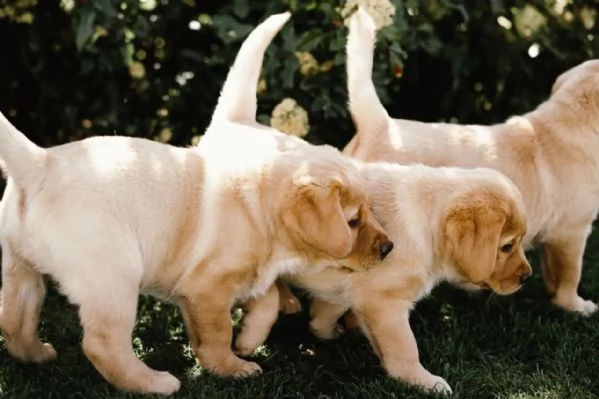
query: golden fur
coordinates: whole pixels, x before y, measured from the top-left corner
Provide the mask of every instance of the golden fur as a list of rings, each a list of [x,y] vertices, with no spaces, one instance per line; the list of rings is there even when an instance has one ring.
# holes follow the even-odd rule
[[[443,378],[433,375],[420,364],[416,342],[409,325],[409,312],[417,301],[424,296],[439,282],[445,280],[470,289],[489,288],[502,296],[516,291],[531,272],[521,244],[526,232],[525,208],[518,190],[504,175],[489,169],[434,168],[420,165],[408,166],[394,164],[357,162],[371,193],[374,214],[397,245],[380,266],[363,272],[352,272],[337,268],[300,276],[288,276],[286,280],[307,290],[316,298],[312,308],[311,330],[321,338],[334,338],[340,331],[336,321],[351,307],[389,375],[428,389],[450,392],[450,388]],[[276,292],[272,292],[270,304],[261,298],[251,302],[236,344],[238,350],[245,355],[252,352],[265,338],[268,332],[259,322],[278,312]],[[254,347],[246,346],[249,341],[255,343]]]
[[[588,315],[598,309],[596,304],[579,296],[577,292],[581,277],[582,259],[586,241],[599,207],[599,60],[587,61],[565,72],[556,80],[549,99],[534,110],[520,117],[512,117],[504,123],[488,126],[427,123],[390,118],[380,102],[371,79],[375,29],[372,19],[361,8],[352,17],[347,47],[348,86],[350,110],[358,131],[343,153],[366,161],[384,161],[408,164],[416,162],[434,166],[487,167],[495,169],[507,175],[521,191],[527,210],[528,226],[524,246],[540,248],[544,281],[553,303],[565,309]]]
[[[134,355],[131,340],[139,292],[148,293],[173,302],[180,307],[195,355],[204,367],[222,376],[244,377],[260,371],[259,365],[236,357],[231,350],[232,329],[229,312],[234,303],[263,295],[269,299],[277,275],[310,272],[331,267],[361,270],[378,264],[393,248],[386,233],[371,215],[365,181],[351,162],[331,147],[317,147],[257,124],[254,120],[259,67],[246,68],[250,60],[261,62],[265,48],[289,17],[289,13],[274,15],[257,27],[244,42],[224,87],[208,131],[198,147],[183,149],[135,138],[119,137],[96,137],[46,149],[33,144],[0,113],[0,153],[9,181],[0,209],[3,280],[0,325],[9,353],[25,362],[43,363],[57,356],[51,344],[40,342],[37,331],[45,290],[43,274],[50,275],[70,301],[78,306],[83,330],[83,350],[90,361],[109,382],[122,389],[146,393],[171,394],[180,388],[179,380],[167,372],[152,370]],[[231,142],[239,143],[239,149],[232,149]]]

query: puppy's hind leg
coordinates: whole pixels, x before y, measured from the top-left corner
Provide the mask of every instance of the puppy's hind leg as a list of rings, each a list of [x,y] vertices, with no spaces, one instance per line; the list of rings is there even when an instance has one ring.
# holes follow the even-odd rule
[[[566,238],[555,239],[543,244],[541,261],[543,270],[543,277],[549,293],[553,295],[552,303],[566,310],[578,312],[586,316],[595,312],[598,308],[596,304],[579,296],[577,292],[581,277],[582,267],[582,261],[587,234],[574,234]]]
[[[90,295],[79,298],[80,316],[84,332],[83,341],[83,349],[85,354],[104,378],[112,384],[121,389],[143,393],[172,394],[180,388],[179,380],[167,372],[156,371],[144,364],[133,352],[132,341],[132,333],[135,322],[139,282],[113,278],[109,287],[104,286],[103,291],[95,290],[90,290]]]
[[[0,315],[0,325],[9,353],[13,356],[25,362],[42,363],[54,359],[57,355],[52,345],[40,341],[37,333],[41,310],[46,291],[45,282],[42,275],[35,270],[31,265],[11,250],[10,246],[3,242],[2,271],[3,285],[1,294]]]

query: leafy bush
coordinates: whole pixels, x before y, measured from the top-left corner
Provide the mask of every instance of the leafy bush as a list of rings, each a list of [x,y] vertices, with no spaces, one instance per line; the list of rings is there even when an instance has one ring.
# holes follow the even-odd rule
[[[274,107],[285,98],[291,98],[308,111],[310,128],[307,140],[342,145],[353,135],[346,108],[344,49],[347,30],[343,22],[349,3],[331,0],[233,0],[225,2],[214,0],[153,0],[133,1],[111,0],[0,0],[0,43],[4,55],[0,68],[0,109],[37,143],[47,146],[95,134],[119,134],[146,137],[177,144],[188,144],[206,128],[222,83],[241,41],[257,23],[270,14],[290,9],[295,15],[270,47],[265,60],[259,98],[259,119],[268,124]],[[530,110],[546,97],[556,76],[569,67],[598,54],[595,0],[488,0],[393,0],[394,11],[389,24],[380,30],[373,76],[381,97],[391,115],[429,121],[440,120],[488,123],[500,121],[509,115]],[[373,7],[386,8],[384,0],[359,0]]]

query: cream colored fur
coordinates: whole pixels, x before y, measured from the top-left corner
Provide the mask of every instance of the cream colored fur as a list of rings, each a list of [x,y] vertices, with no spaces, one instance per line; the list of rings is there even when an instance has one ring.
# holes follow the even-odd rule
[[[25,362],[43,363],[57,356],[52,346],[39,340],[37,330],[45,292],[44,273],[52,277],[71,302],[78,306],[83,330],[83,351],[99,372],[111,383],[122,389],[145,393],[171,394],[179,389],[180,381],[168,372],[152,370],[135,356],[131,341],[139,292],[151,294],[177,304],[182,312],[193,349],[202,366],[222,376],[244,377],[261,371],[258,364],[237,358],[230,349],[232,333],[229,311],[236,302],[256,297],[272,298],[273,283],[280,273],[298,273],[335,267],[359,270],[379,264],[392,247],[386,234],[372,216],[364,182],[358,170],[337,151],[329,147],[317,147],[255,124],[255,91],[259,68],[239,68],[261,59],[267,45],[291,15],[287,13],[271,16],[254,30],[244,42],[226,83],[205,139],[198,148],[178,148],[146,140],[124,137],[96,137],[46,149],[33,144],[0,113],[0,153],[9,181],[0,206],[0,242],[3,251],[0,325],[9,353]],[[352,227],[357,217],[364,228]]]
[[[347,46],[347,61],[349,108],[357,129],[356,135],[344,150],[345,154],[367,161],[385,161],[406,164],[417,162],[434,166],[489,167],[502,172],[510,178],[522,192],[528,215],[528,228],[524,242],[527,247],[535,247],[540,250],[545,284],[555,304],[565,309],[588,315],[598,310],[596,304],[579,296],[577,290],[581,279],[582,259],[586,240],[599,207],[599,60],[587,61],[562,74],[556,81],[549,99],[534,110],[520,117],[509,118],[505,123],[490,126],[426,123],[390,118],[380,102],[371,79],[375,33],[373,21],[364,10],[360,9],[352,16]]]
[[[371,193],[374,214],[396,243],[396,247],[380,266],[367,271],[359,272],[330,269],[300,276],[289,276],[286,280],[309,291],[315,298],[312,308],[311,330],[318,336],[327,339],[335,337],[341,332],[337,320],[351,307],[386,371],[391,376],[429,390],[452,392],[444,378],[433,375],[421,365],[415,338],[409,326],[409,313],[416,303],[441,281],[448,281],[468,289],[489,288],[501,295],[512,294],[532,272],[521,245],[526,229],[525,208],[518,190],[503,174],[487,169],[434,168],[420,165],[409,166],[381,163],[364,163],[359,166]],[[253,339],[258,346],[266,337],[267,333],[257,321],[279,311],[277,307],[261,298],[251,302],[241,334],[260,336]],[[255,348],[245,348],[248,353]]]

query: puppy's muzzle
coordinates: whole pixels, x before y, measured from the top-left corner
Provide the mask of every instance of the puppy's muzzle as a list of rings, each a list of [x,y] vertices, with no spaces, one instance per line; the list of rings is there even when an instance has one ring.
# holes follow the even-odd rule
[[[393,249],[394,245],[392,241],[385,241],[380,245],[379,249],[379,253],[382,261]]]
[[[532,273],[528,272],[526,273],[521,274],[519,278],[520,284],[522,284],[530,277]]]

